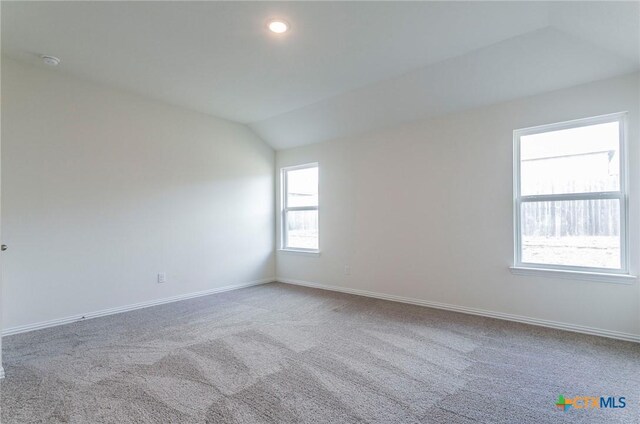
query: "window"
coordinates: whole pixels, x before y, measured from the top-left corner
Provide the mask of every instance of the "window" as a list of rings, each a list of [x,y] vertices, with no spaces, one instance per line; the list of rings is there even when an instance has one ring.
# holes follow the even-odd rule
[[[282,168],[282,249],[312,252],[317,252],[319,248],[318,219],[318,163]]]
[[[515,262],[514,268],[531,268],[592,273],[628,273],[626,212],[627,200],[625,173],[624,113],[610,115],[514,131]]]

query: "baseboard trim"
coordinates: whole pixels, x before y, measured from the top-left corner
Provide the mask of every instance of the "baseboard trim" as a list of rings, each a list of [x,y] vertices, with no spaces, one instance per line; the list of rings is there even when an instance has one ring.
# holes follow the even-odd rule
[[[504,313],[481,309],[404,297],[376,292],[334,286],[315,283],[299,280],[279,277],[275,279],[282,283],[350,294],[379,299],[427,307],[504,320],[568,331],[585,334],[598,336],[633,342],[640,343],[640,335],[614,331],[578,325],[559,322]]]
[[[275,277],[266,279],[256,280],[245,283],[229,285],[212,289],[184,294],[156,300],[149,301],[96,311],[78,315],[20,326],[7,328],[2,331],[2,336],[8,336],[71,323],[130,311],[184,300],[244,288],[272,282],[275,281]]]

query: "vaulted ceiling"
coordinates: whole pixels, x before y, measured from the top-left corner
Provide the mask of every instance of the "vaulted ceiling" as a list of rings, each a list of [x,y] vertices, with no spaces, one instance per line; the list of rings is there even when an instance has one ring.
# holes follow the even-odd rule
[[[408,121],[525,96],[640,70],[640,2],[181,2],[144,2],[2,2],[2,51],[5,55],[40,66],[39,54],[59,56],[63,62],[51,72],[63,72],[198,111],[247,124],[274,148],[285,148],[342,137]],[[291,24],[291,31],[279,36],[266,30],[267,19],[281,16]]]

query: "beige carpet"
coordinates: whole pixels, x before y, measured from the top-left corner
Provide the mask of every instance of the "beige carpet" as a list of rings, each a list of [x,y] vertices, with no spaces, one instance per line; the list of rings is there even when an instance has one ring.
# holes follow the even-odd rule
[[[640,345],[390,302],[273,283],[4,338],[6,379],[1,383],[1,424],[20,423],[477,423],[637,423],[640,415]],[[627,405],[625,409],[561,410],[554,405],[558,396],[626,396]]]

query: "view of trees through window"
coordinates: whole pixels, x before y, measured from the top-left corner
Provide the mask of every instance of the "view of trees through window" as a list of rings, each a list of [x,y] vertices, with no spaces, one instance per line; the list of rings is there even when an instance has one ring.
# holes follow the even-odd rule
[[[531,263],[619,269],[621,265],[621,233],[620,156],[619,121],[520,136],[520,183],[521,205],[520,211],[521,251],[521,263]]]

